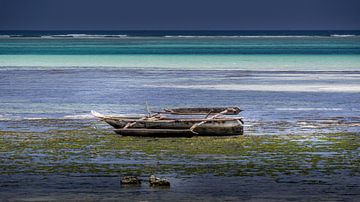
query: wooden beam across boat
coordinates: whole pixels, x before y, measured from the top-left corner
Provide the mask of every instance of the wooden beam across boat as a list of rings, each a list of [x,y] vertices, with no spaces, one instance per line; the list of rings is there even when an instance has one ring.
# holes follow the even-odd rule
[[[224,115],[235,115],[239,114],[242,110],[238,107],[196,107],[192,108],[168,108],[163,110],[167,113],[168,113],[176,115],[198,115],[215,114],[227,111]]]

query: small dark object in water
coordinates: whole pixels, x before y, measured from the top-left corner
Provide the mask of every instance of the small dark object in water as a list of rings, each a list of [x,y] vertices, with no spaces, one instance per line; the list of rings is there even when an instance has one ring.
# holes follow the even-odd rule
[[[141,181],[135,176],[126,176],[122,178],[120,182],[121,182],[122,185],[137,185],[141,184]]]
[[[163,178],[157,178],[156,176],[152,175],[149,178],[150,187],[151,186],[170,186],[170,183],[167,179]]]

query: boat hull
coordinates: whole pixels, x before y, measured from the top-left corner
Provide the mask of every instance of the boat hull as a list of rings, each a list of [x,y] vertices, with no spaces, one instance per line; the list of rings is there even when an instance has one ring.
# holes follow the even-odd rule
[[[201,119],[169,119],[152,121],[146,120],[141,120],[129,118],[125,119],[117,118],[107,118],[103,120],[114,127],[116,133],[126,136],[187,136],[226,136],[243,135],[243,126],[240,119],[219,119],[209,120],[195,128],[192,133],[189,129],[195,124],[201,122]],[[123,129],[129,123],[134,123],[131,127]]]
[[[133,128],[129,129],[115,129],[114,131],[118,134],[122,135],[123,136],[132,136],[151,137],[191,137],[195,134],[190,131],[191,130],[173,129],[155,129],[137,128]]]

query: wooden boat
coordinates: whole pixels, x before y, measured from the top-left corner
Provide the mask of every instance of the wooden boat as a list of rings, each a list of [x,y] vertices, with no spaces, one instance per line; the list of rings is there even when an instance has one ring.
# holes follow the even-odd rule
[[[115,132],[124,136],[144,136],[165,137],[169,137],[173,136],[176,137],[207,136],[218,136],[241,135],[243,134],[243,124],[242,117],[227,117],[223,115],[237,115],[241,110],[237,107],[227,107],[223,108],[184,108],[166,109],[162,112],[155,112],[153,115],[149,110],[149,115],[141,117],[141,116],[134,117],[118,116],[108,116],[92,111],[92,114],[96,117],[104,121],[115,128]],[[179,117],[174,118],[164,116],[165,114],[178,115],[207,115],[203,118],[199,118],[189,117],[185,118]]]

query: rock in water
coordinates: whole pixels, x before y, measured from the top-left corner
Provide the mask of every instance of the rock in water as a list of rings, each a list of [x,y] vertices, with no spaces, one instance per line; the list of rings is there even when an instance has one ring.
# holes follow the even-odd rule
[[[141,184],[140,178],[139,180],[136,176],[126,176],[121,179],[121,184],[124,185],[137,185]]]
[[[167,179],[163,178],[157,178],[156,176],[152,175],[149,178],[150,187],[151,186],[170,186],[170,183]]]

